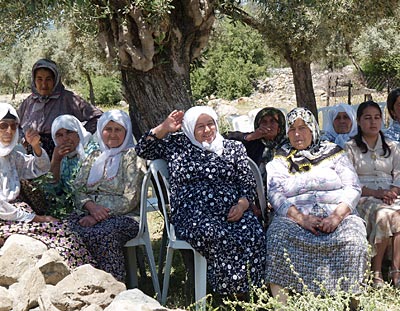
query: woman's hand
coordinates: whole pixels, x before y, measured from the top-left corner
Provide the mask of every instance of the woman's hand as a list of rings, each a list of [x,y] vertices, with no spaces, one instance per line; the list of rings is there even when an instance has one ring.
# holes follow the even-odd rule
[[[79,224],[84,227],[91,227],[98,223],[97,222],[94,217],[90,215],[86,215],[79,220]]]
[[[318,230],[320,229],[320,225],[322,220],[322,218],[312,215],[302,215],[302,219],[298,223],[300,226],[316,235],[320,234],[319,233]]]
[[[382,190],[382,201],[386,204],[390,205],[394,203],[398,196],[397,192],[396,192],[392,190]]]
[[[70,143],[64,143],[59,145],[54,148],[53,157],[54,160],[60,162],[64,156],[68,154],[73,151],[74,151],[73,145]]]
[[[174,110],[174,111],[170,113],[168,117],[160,124],[156,127],[151,130],[151,131],[157,138],[161,139],[165,137],[168,133],[172,133],[177,131],[181,129],[184,113],[183,111]]]
[[[102,221],[108,218],[109,216],[110,209],[103,206],[97,204],[92,201],[90,201],[85,204],[85,207],[88,211],[91,216],[98,222]]]
[[[327,233],[331,233],[334,232],[339,225],[343,219],[342,217],[334,213],[323,219],[322,220],[318,228],[321,232]]]
[[[32,148],[35,154],[40,157],[42,153],[42,150],[40,146],[40,137],[39,132],[30,128],[25,132],[25,141],[32,146]]]
[[[237,204],[231,207],[231,209],[230,209],[227,217],[227,221],[231,222],[235,222],[241,219],[242,217],[244,212],[248,209],[249,205],[247,198],[240,198]]]
[[[35,215],[35,216],[32,221],[35,222],[56,222],[60,221],[58,219],[51,216],[42,215],[44,216],[39,215]]]

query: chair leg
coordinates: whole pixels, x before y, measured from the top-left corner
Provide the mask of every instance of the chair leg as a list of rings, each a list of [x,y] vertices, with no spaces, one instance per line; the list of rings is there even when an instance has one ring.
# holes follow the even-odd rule
[[[162,295],[161,304],[163,305],[167,304],[166,303],[168,292],[169,282],[171,269],[173,254],[174,250],[171,248],[167,248],[166,265],[165,263],[164,278],[163,282]]]
[[[136,247],[127,247],[126,250],[126,259],[127,279],[127,287],[130,288],[138,288],[137,267]]]
[[[146,251],[150,267],[151,274],[153,285],[154,290],[157,296],[157,300],[160,301],[161,299],[161,292],[158,277],[152,248],[150,242],[150,238],[147,242],[146,240],[145,248],[146,246]]]
[[[166,253],[167,243],[168,237],[167,232],[165,227],[164,226],[163,232],[160,249],[158,263],[158,275],[159,279],[162,279],[163,274],[163,270]]]
[[[202,310],[202,311],[206,310],[206,298],[205,300],[206,295],[207,273],[207,262],[205,258],[201,255],[198,252],[194,251],[194,255],[195,277],[195,292],[196,306],[196,310]]]

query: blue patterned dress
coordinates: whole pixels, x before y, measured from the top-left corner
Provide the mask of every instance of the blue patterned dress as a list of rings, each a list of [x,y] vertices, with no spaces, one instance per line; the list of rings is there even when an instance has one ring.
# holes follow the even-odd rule
[[[259,286],[264,278],[265,263],[265,239],[263,230],[255,215],[249,210],[245,212],[240,220],[236,222],[227,222],[227,216],[230,208],[237,203],[240,197],[246,197],[250,201],[254,200],[256,185],[248,165],[246,153],[242,144],[236,141],[224,140],[224,150],[221,156],[211,152],[204,151],[193,145],[182,132],[170,135],[163,139],[146,140],[146,135],[142,137],[136,147],[136,151],[139,156],[148,159],[161,158],[167,160],[170,177],[171,197],[171,221],[175,226],[176,233],[178,238],[186,241],[201,254],[206,257],[208,270],[207,279],[213,290],[222,294],[248,292],[250,285]]]

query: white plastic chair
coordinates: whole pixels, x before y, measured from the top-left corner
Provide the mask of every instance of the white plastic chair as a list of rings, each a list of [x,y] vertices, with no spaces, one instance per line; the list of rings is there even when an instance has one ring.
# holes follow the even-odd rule
[[[265,218],[266,202],[264,186],[263,179],[260,171],[257,165],[252,159],[248,157],[248,162],[253,174],[256,181],[257,189],[256,189],[259,202],[262,214],[262,219],[264,220]]]
[[[138,233],[136,237],[130,240],[124,245],[127,249],[127,254],[128,274],[130,282],[131,282],[130,287],[134,288],[138,287],[137,274],[137,265],[136,250],[135,248],[141,245],[145,245],[146,254],[149,262],[151,275],[152,279],[153,287],[159,301],[160,301],[161,297],[161,292],[152,248],[151,243],[150,237],[148,229],[147,216],[147,212],[149,211],[147,201],[148,189],[151,184],[151,172],[152,171],[148,170],[145,175],[143,180],[141,189],[140,208],[140,214],[139,229]]]
[[[166,261],[164,275],[161,303],[165,305],[167,297],[168,291],[171,268],[174,250],[183,249],[191,250],[194,252],[195,290],[196,310],[205,310],[206,304],[205,298],[206,296],[206,282],[207,264],[206,259],[195,250],[190,244],[185,241],[177,239],[173,225],[169,223],[168,206],[163,195],[160,195],[160,199],[162,206],[167,234],[168,237]],[[161,185],[164,184],[168,199],[168,204],[170,195],[168,179],[169,175],[166,160],[158,159],[151,162],[149,169],[150,169],[160,194],[163,194]]]
[[[251,120],[249,116],[245,115],[240,115],[232,120],[232,126],[234,131],[247,132],[253,132],[254,130],[254,125]]]

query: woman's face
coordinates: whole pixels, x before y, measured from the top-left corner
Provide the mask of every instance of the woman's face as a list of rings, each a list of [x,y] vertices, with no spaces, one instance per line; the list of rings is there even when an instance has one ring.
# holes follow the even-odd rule
[[[363,136],[368,137],[373,137],[378,135],[382,125],[382,117],[378,108],[372,106],[368,106],[370,107],[365,108],[362,114],[358,120],[358,125],[360,126],[362,133]]]
[[[40,68],[35,71],[35,85],[38,92],[41,96],[47,96],[51,95],[53,89],[55,84],[55,80],[53,72],[51,70],[43,68]]]
[[[271,116],[267,115],[262,118],[260,122],[259,129],[264,133],[263,138],[267,140],[274,140],[278,134],[280,129],[279,128],[279,124],[277,118],[277,116]]]
[[[201,143],[205,142],[210,143],[215,139],[216,135],[216,125],[213,118],[210,116],[206,114],[201,114],[197,120],[194,130],[194,135],[196,140],[200,143]]]
[[[113,121],[109,121],[103,129],[102,132],[102,137],[103,141],[107,147],[112,148],[117,148],[122,145],[125,139],[126,134],[126,130],[123,126],[118,123]]]
[[[288,136],[290,143],[295,149],[299,150],[303,150],[307,148],[311,145],[312,141],[312,133],[308,126],[306,124],[301,118],[298,118],[290,127],[288,131]]]
[[[18,125],[15,120],[9,119],[2,119],[4,120],[0,120],[0,143],[5,146],[9,146],[13,140]]]
[[[394,115],[395,119],[395,120],[400,121],[400,96],[398,96],[393,106],[392,114]]]
[[[346,112],[339,112],[333,121],[333,125],[334,129],[337,134],[345,134],[350,132],[352,126],[352,122],[350,118]]]
[[[59,146],[64,146],[67,148],[66,152],[70,152],[75,151],[80,141],[80,138],[78,133],[74,131],[61,128],[56,132],[55,137],[56,145]]]

